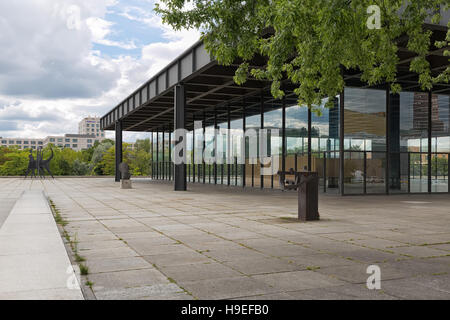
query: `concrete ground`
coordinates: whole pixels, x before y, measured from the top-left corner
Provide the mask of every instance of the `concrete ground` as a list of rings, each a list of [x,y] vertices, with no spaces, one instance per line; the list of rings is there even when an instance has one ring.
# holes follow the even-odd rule
[[[22,300],[51,299],[84,299],[79,284],[57,227],[47,200],[42,190],[43,186],[36,183],[33,188],[22,182],[14,185],[25,187],[22,191],[12,194],[16,196],[20,194],[15,201],[10,197],[5,197],[6,206],[2,206],[4,221],[0,226],[0,299],[18,299]]]
[[[30,182],[17,179],[0,179],[0,188],[6,185],[17,190],[39,183],[69,223],[65,228],[72,238],[77,238],[79,254],[84,257],[89,268],[88,280],[92,283],[92,297],[99,299],[450,299],[450,195],[416,195],[349,197],[320,195],[321,221],[302,223],[296,221],[296,194],[292,192],[255,191],[207,185],[188,185],[188,192],[174,192],[171,184],[141,179],[133,180],[133,190],[121,190],[119,184],[109,179],[60,179]],[[376,264],[381,269],[381,290],[367,290],[367,266]]]

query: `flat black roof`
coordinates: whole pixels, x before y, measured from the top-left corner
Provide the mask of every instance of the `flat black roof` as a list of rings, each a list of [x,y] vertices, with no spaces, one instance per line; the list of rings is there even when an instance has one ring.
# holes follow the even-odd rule
[[[216,61],[212,59],[205,49],[203,43],[199,41],[173,61],[148,81],[136,90],[100,119],[101,129],[106,130],[114,130],[116,121],[121,119],[123,131],[132,131],[149,132],[153,130],[173,130],[174,86],[181,82],[185,85],[187,106],[186,104],[187,129],[192,129],[194,120],[202,120],[205,114],[206,125],[214,124],[214,113],[218,123],[225,122],[227,118],[227,108],[230,108],[231,119],[242,118],[242,107],[245,107],[246,115],[259,113],[262,95],[266,104],[275,108],[281,107],[281,101],[273,99],[270,93],[270,82],[250,79],[241,87],[232,80],[240,61],[228,66],[219,65]],[[417,74],[409,72],[409,66],[415,55],[406,49],[407,38],[399,40],[399,49],[398,80],[404,91],[421,91]],[[432,48],[427,57],[434,75],[446,68],[449,64],[449,58],[444,56],[443,51],[449,48]],[[346,71],[344,75],[346,86],[365,87],[370,87],[360,80],[360,71]],[[426,27],[433,30],[432,43],[437,39],[441,40],[445,38],[447,27],[427,24]],[[286,79],[283,83],[284,89],[288,92],[287,103],[292,104],[296,103],[296,98],[292,91],[295,87]],[[434,86],[433,93],[450,94],[450,84],[443,83]],[[259,67],[266,65],[266,60],[261,57],[255,57],[250,66]],[[370,88],[386,88],[384,84]]]

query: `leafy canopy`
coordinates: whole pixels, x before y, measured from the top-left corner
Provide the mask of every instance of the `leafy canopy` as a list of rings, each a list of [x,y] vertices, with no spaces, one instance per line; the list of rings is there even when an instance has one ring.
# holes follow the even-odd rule
[[[423,23],[427,17],[434,22],[440,21],[439,6],[449,10],[450,0],[409,0],[403,11],[399,11],[405,1],[401,0],[204,0],[161,0],[154,10],[162,15],[163,21],[176,29],[193,28],[201,30],[206,49],[215,57],[220,64],[229,65],[238,59],[243,61],[236,73],[234,79],[237,84],[244,84],[248,77],[259,79],[269,79],[272,83],[271,90],[273,97],[280,98],[284,95],[280,82],[285,74],[296,87],[295,92],[299,99],[299,103],[311,106],[314,112],[320,113],[319,109],[313,105],[320,105],[321,98],[334,96],[343,90],[344,84],[341,68],[354,69],[361,71],[361,79],[371,85],[385,82],[390,83],[393,92],[397,92],[401,89],[397,81],[396,72],[398,44],[396,40],[403,35],[408,35],[408,49],[418,55],[410,63],[410,71],[417,73],[423,90],[431,89],[433,83],[440,82],[448,83],[450,76],[450,66],[433,78],[426,56],[432,45],[445,49],[445,55],[449,56],[448,45],[450,38],[449,32],[444,42],[430,43],[431,31],[423,29]],[[367,10],[370,5],[378,5],[381,13],[381,29],[370,29],[366,26],[370,14]],[[267,57],[268,62],[265,68],[252,68],[249,62],[257,54]]]

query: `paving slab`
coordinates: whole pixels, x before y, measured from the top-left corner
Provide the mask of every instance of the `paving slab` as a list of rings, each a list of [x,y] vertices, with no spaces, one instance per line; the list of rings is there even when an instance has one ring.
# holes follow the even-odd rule
[[[83,295],[66,251],[49,206],[42,190],[26,190],[15,204],[0,230],[0,276],[0,299],[83,299]],[[68,279],[72,279],[74,286],[68,287]]]
[[[398,299],[419,298],[410,291],[428,290],[430,297],[439,297],[446,291],[447,245],[450,241],[450,218],[448,211],[450,200],[447,195],[410,195],[367,197],[339,197],[325,194],[320,196],[321,221],[302,223],[295,220],[297,204],[296,194],[291,192],[262,191],[229,187],[189,184],[187,193],[173,192],[173,184],[149,179],[135,179],[132,190],[122,190],[111,178],[81,179],[58,178],[40,183],[69,223],[67,229],[71,236],[77,235],[80,250],[90,268],[89,281],[93,282],[93,294],[98,299],[252,299],[256,297],[278,299]],[[382,271],[382,291],[368,290],[365,285],[368,275],[365,269],[371,264],[378,264]],[[16,196],[31,186],[12,179]],[[404,287],[397,292],[388,292],[388,282]],[[427,202],[420,205],[411,201]],[[421,279],[415,282],[410,279]]]

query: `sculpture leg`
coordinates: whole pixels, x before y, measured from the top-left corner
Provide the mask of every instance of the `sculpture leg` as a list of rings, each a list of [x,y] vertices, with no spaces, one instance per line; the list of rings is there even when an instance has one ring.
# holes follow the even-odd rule
[[[49,167],[44,168],[46,169],[49,174],[50,174],[53,179],[54,179],[54,177],[52,173],[53,172],[51,172]]]

